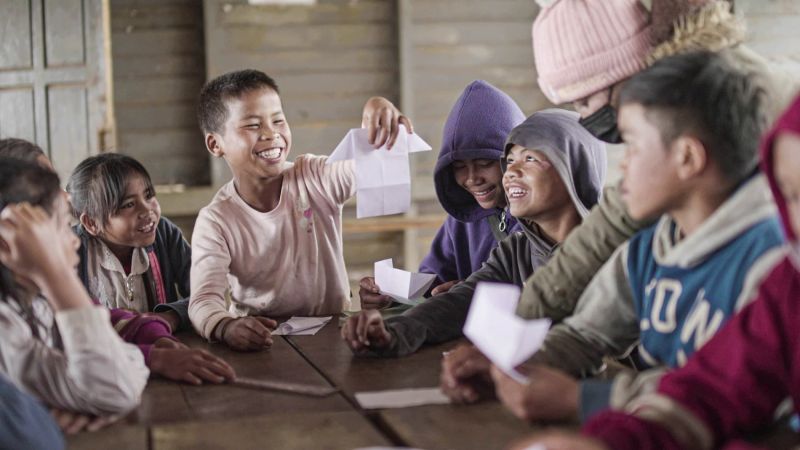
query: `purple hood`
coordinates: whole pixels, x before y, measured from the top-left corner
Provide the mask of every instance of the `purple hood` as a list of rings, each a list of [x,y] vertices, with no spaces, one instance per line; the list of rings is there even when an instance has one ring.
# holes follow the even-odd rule
[[[452,108],[444,127],[443,140],[434,175],[435,186],[438,198],[445,211],[454,218],[462,222],[475,222],[497,212],[481,208],[472,195],[467,192],[455,182],[451,163],[456,160],[485,159],[500,160],[503,156],[506,139],[513,128],[523,122],[525,115],[514,101],[506,94],[483,80],[476,80],[467,86]]]

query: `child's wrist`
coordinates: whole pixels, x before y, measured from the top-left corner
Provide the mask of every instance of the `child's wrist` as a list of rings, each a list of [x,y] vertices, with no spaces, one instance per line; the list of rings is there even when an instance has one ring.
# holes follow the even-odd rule
[[[235,319],[233,318],[223,318],[216,326],[212,333],[216,340],[224,342],[225,340],[225,333],[228,327]]]

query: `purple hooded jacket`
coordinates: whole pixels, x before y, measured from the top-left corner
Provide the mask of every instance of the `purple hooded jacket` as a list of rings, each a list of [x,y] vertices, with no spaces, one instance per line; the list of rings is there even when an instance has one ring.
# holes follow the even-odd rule
[[[502,209],[484,210],[467,191],[456,183],[451,164],[458,160],[487,159],[499,161],[503,157],[505,141],[512,129],[525,120],[525,116],[519,107],[509,96],[485,81],[477,80],[469,84],[455,103],[444,126],[443,141],[435,170],[434,178],[437,195],[442,206],[449,215],[433,240],[430,251],[420,265],[419,272],[437,274],[435,285],[454,280],[463,280],[481,267],[497,244],[497,236],[504,236],[519,229],[517,221]],[[505,230],[499,230],[499,224],[505,221]]]

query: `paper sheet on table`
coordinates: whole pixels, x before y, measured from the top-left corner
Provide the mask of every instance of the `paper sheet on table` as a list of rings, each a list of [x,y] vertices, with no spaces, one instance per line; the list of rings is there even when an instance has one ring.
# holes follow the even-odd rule
[[[424,295],[436,278],[436,274],[414,273],[399,269],[394,268],[392,259],[380,260],[374,264],[374,270],[375,282],[380,288],[381,294],[388,295],[401,304],[415,305],[424,300]]]
[[[524,320],[515,314],[516,307],[520,294],[519,286],[506,284],[481,282],[477,285],[463,331],[466,336],[499,368],[518,381],[525,383],[528,379],[514,369],[536,353],[543,343],[552,322],[548,319]]]
[[[332,316],[322,317],[306,317],[294,316],[285,322],[280,324],[277,329],[270,334],[275,335],[314,335],[326,324],[332,319]]]
[[[367,409],[390,408],[398,408],[427,405],[436,404],[445,404],[450,403],[449,398],[443,394],[437,386],[433,388],[418,388],[355,393],[355,397],[362,408]]]
[[[398,137],[392,149],[388,150],[385,145],[377,150],[368,142],[368,131],[362,128],[351,129],[329,157],[327,163],[342,160],[355,159],[357,199],[357,217],[360,218],[401,213],[409,210],[411,198],[409,153],[432,150],[430,146],[416,134],[408,134],[404,125],[400,125]]]

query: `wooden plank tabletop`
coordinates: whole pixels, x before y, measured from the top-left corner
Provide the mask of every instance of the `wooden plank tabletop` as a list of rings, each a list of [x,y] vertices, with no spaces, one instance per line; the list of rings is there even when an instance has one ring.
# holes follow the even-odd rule
[[[300,414],[277,414],[237,419],[221,420],[157,426],[152,429],[153,450],[196,450],[225,448],[246,449],[263,449],[270,448],[286,450],[302,450],[311,449],[350,450],[361,447],[392,445],[389,441],[361,415],[354,411],[344,412],[304,413]]]
[[[345,394],[352,399],[355,392],[408,388],[438,387],[442,352],[455,346],[459,341],[440,345],[424,347],[414,354],[401,358],[373,358],[355,357],[344,341],[340,338],[338,322],[335,318],[313,336],[287,336],[286,339],[336,386],[340,387]]]
[[[67,448],[71,450],[104,450],[108,449],[123,450],[146,450],[149,448],[148,435],[148,429],[144,426],[133,426],[120,423],[112,425],[107,428],[94,432],[84,432],[74,435],[66,436]]]
[[[418,407],[381,410],[379,414],[384,424],[392,429],[396,435],[409,446],[429,450],[450,449],[463,450],[486,450],[507,448],[510,442],[544,429],[540,426],[530,425],[516,418],[497,401],[487,401],[472,405],[431,405]]]
[[[526,424],[505,410],[499,402],[492,400],[473,405],[432,405],[410,408],[388,409],[364,412],[369,416],[378,416],[374,419],[388,433],[408,446],[430,450],[441,449],[480,449],[503,448],[511,441],[542,428]],[[338,322],[333,321],[313,336],[287,336],[288,340],[335,385],[340,387],[345,394],[353,400],[355,392],[395,389],[433,387],[438,386],[442,352],[451,349],[464,340],[459,340],[444,344],[424,347],[414,354],[401,358],[369,358],[355,357],[339,336]]]
[[[256,415],[310,412],[347,411],[353,409],[344,398],[336,394],[321,398],[274,391],[249,389],[227,385],[210,385],[196,386],[181,384],[181,389],[192,415],[196,419],[217,419]],[[234,351],[221,344],[210,344],[195,334],[186,333],[179,336],[182,341],[193,348],[202,348],[226,360],[236,370],[237,376],[266,380],[329,386],[328,382],[290,345],[283,338],[276,338],[273,345],[270,349],[257,352],[240,352]]]

